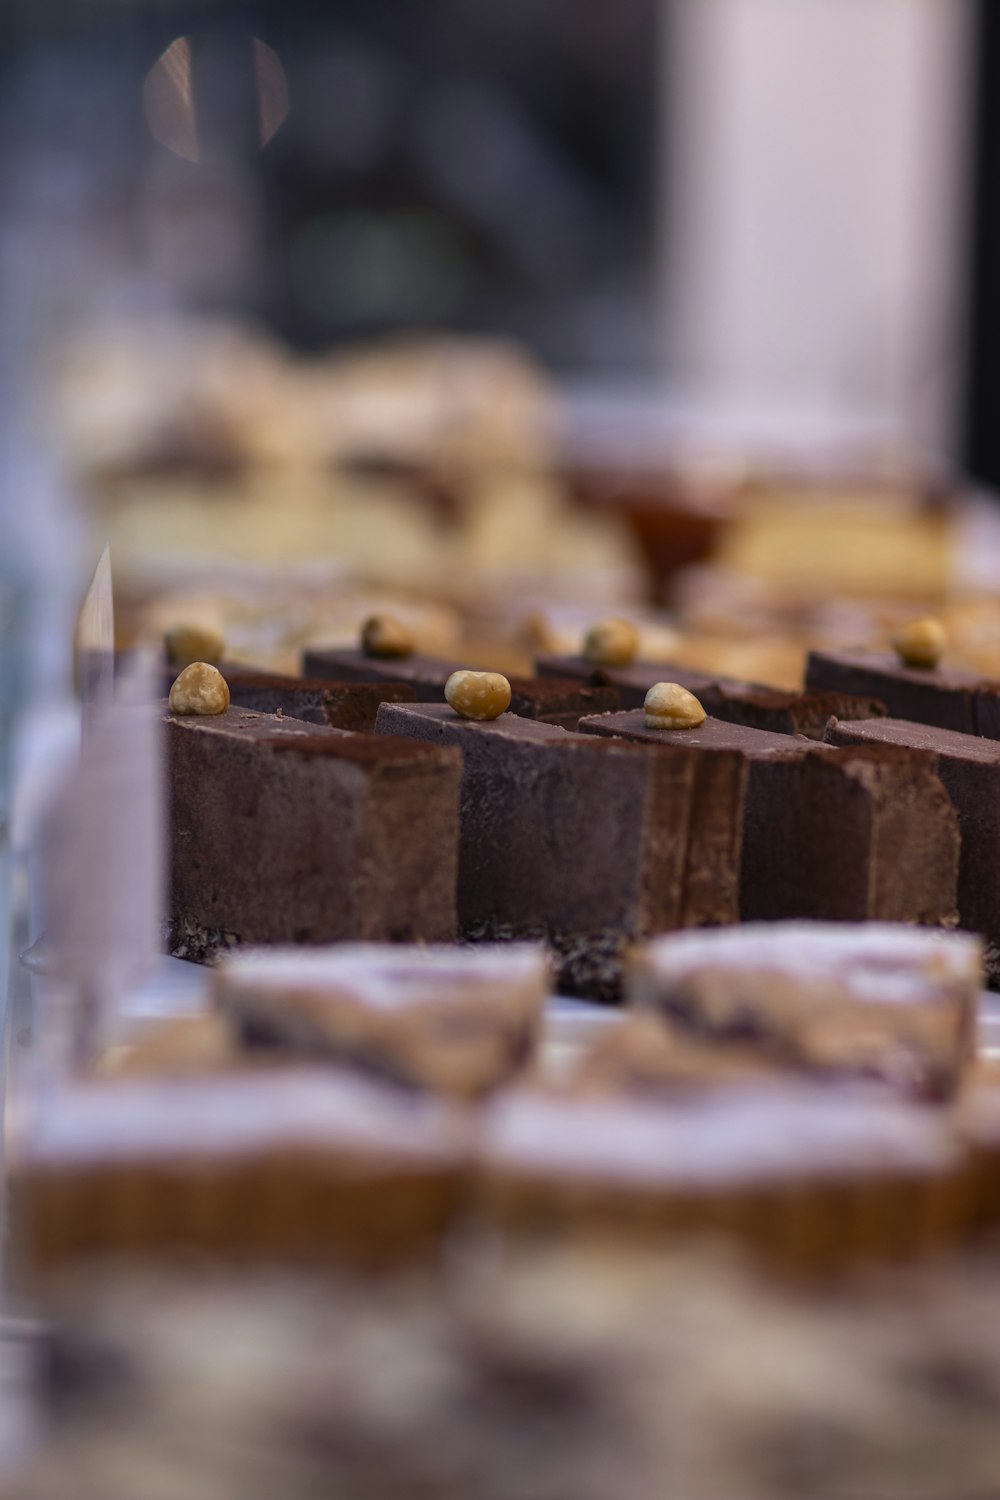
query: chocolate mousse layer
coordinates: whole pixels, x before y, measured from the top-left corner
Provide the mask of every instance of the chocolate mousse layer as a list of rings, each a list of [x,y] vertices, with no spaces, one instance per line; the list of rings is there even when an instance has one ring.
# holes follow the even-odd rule
[[[748,776],[739,902],[743,921],[803,917],[853,921],[875,919],[954,925],[957,916],[958,822],[948,794],[924,755],[886,745],[838,752],[812,741],[708,718],[698,729],[668,731],[647,728],[642,710],[581,720],[580,731],[669,748],[681,745],[710,758],[720,751],[736,752],[747,762]]]
[[[276,714],[352,732],[373,733],[379,704],[383,702],[414,702],[416,697],[413,687],[402,682],[361,683],[338,683],[308,678],[296,678],[279,674],[241,672],[227,677],[232,704],[266,714]]]
[[[807,659],[806,686],[810,690],[872,696],[884,703],[891,718],[920,722],[964,733],[1000,734],[1000,690],[975,674],[948,667],[920,668],[903,665],[894,652],[856,651],[812,651]]]
[[[1000,977],[1000,883],[997,879],[997,852],[1000,847],[1000,742],[906,721],[887,719],[853,723],[831,722],[826,737],[835,745],[902,746],[924,754],[947,790],[956,809],[961,838],[958,886],[958,909],[961,926],[981,934],[986,941],[987,971],[994,985]]]
[[[170,946],[175,955],[203,961],[219,949],[243,943],[319,943],[358,939],[390,941],[442,941],[454,938],[461,757],[453,751],[375,736],[358,736],[232,707],[226,714],[209,717],[177,717],[165,712],[169,788],[171,868]]]
[[[305,674],[320,678],[338,678],[345,682],[381,683],[394,679],[411,687],[416,701],[440,704],[443,700],[445,684],[452,673],[468,666],[467,662],[442,659],[416,654],[401,658],[375,658],[359,650],[306,651],[303,660]],[[511,696],[510,712],[518,716],[575,730],[581,715],[615,711],[621,702],[618,690],[608,682],[596,683],[581,680],[572,672],[558,679],[549,674],[541,678],[510,676]]]
[[[738,755],[721,756],[711,763],[682,749],[669,756],[634,746],[604,742],[508,714],[485,724],[461,718],[447,705],[385,705],[379,711],[377,730],[461,750],[464,758],[459,876],[459,924],[464,936],[471,939],[543,938],[557,950],[562,988],[608,1000],[617,996],[623,950],[635,937],[684,925],[736,921],[738,914],[738,878],[746,770]]]

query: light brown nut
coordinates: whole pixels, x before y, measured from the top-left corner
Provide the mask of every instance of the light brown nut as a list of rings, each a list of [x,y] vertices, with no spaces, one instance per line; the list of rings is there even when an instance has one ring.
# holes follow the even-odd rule
[[[596,665],[615,667],[625,667],[635,660],[639,647],[639,635],[635,626],[622,618],[608,618],[598,622],[589,629],[584,639],[583,652],[586,659]]]
[[[508,709],[511,701],[511,689],[507,678],[500,673],[460,670],[451,674],[445,685],[445,698],[452,708],[463,717],[480,721],[492,720],[498,717]]]
[[[225,679],[215,666],[204,662],[196,662],[187,666],[176,679],[171,688],[168,702],[170,711],[179,715],[217,715],[227,711],[230,704],[230,692]]]
[[[180,623],[166,632],[165,643],[168,661],[180,669],[196,662],[205,662],[216,664],[224,658],[225,642],[219,632],[210,627],[196,624]]]
[[[912,621],[902,628],[893,638],[892,644],[901,661],[906,665],[919,668],[934,668],[939,664],[947,645],[945,630],[940,622],[932,618],[923,618]]]
[[[699,700],[689,691],[675,683],[661,682],[653,685],[646,694],[644,702],[646,728],[652,729],[679,730],[696,728],[706,720],[706,713]]]
[[[386,659],[401,658],[413,654],[416,645],[413,635],[405,624],[392,615],[384,614],[368,617],[363,624],[361,631],[361,649],[367,656]]]

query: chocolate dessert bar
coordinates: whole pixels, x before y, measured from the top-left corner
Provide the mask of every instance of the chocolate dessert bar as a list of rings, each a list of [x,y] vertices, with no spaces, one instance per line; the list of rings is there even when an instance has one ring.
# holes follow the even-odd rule
[[[699,1038],[711,1037],[730,1042],[751,1041],[794,1066],[820,1073],[862,1074],[919,1094],[938,1097],[954,1094],[973,1055],[979,992],[982,984],[982,947],[976,938],[885,924],[780,923],[736,927],[713,932],[673,934],[657,938],[632,952],[625,991],[630,1005],[655,1011]]]
[[[391,941],[446,941],[454,937],[461,757],[454,751],[376,736],[359,736],[234,708],[213,717],[165,717],[169,795],[169,838],[171,854],[170,947],[177,956],[205,960],[217,950],[243,943],[318,943],[360,939]]]
[[[904,665],[894,652],[858,651],[814,651],[807,657],[806,686],[811,690],[873,696],[883,702],[891,718],[920,722],[963,733],[1000,737],[1000,685],[988,683],[979,675],[952,667],[923,668]]]
[[[414,654],[404,657],[384,658],[372,657],[360,650],[346,648],[342,650],[309,650],[304,654],[303,667],[306,675],[321,678],[337,678],[345,682],[378,683],[395,679],[410,686],[417,701],[439,703],[443,700],[445,685],[449,677],[468,664]],[[549,674],[543,678],[513,676],[508,678],[511,688],[510,712],[517,716],[574,729],[582,715],[614,711],[620,704],[619,693],[613,685],[579,680],[573,673],[558,679]]]
[[[521,945],[394,948],[373,944],[346,944],[329,949],[248,949],[223,959],[213,975],[214,999],[247,1045],[310,1057],[339,1059],[408,1086],[472,1096],[497,1087],[522,1069],[537,1046],[550,977],[544,948]]]
[[[383,702],[416,702],[416,692],[409,684],[389,681],[374,683],[341,683],[276,674],[241,671],[228,675],[223,671],[230,689],[231,704],[265,714],[279,714],[305,722],[325,725],[352,732],[373,733],[379,704]]]
[[[948,926],[955,924],[959,841],[957,816],[946,791],[925,756],[886,745],[835,751],[823,744],[708,718],[699,728],[673,731],[647,728],[642,710],[581,719],[580,732],[621,737],[655,747],[684,747],[711,757],[725,750],[746,760],[748,776],[741,873],[740,909],[743,920],[774,920],[793,917],[834,920],[898,920]]]
[[[956,807],[961,838],[958,884],[958,910],[960,925],[985,937],[987,945],[987,968],[992,980],[1000,979],[1000,882],[997,878],[997,851],[1000,846],[1000,742],[909,721],[887,719],[853,723],[832,722],[827,729],[827,740],[836,745],[895,745],[925,753]]]
[[[672,663],[635,661],[624,667],[598,666],[582,655],[570,656],[542,653],[535,658],[535,667],[539,677],[572,678],[587,684],[610,684],[618,691],[622,710],[642,708],[646,693],[656,682],[667,681],[675,682],[702,699],[702,694],[711,693],[721,681],[735,691],[769,692],[764,685],[727,679]]]
[[[13,1169],[12,1202],[24,1236],[25,1270],[30,1277],[103,1258],[123,1261],[194,1252],[241,1261],[382,1264],[434,1248],[458,1211],[464,1175],[464,1136],[459,1119],[440,1103],[332,1071],[281,1068],[206,1078],[135,1079],[69,1084],[52,1092],[17,1154]]]
[[[572,734],[556,727],[506,714],[485,723],[461,718],[447,705],[385,705],[378,711],[377,730],[462,750],[464,759],[458,893],[460,930],[468,940],[541,938],[557,950],[562,988],[604,999],[616,995],[624,945],[642,935],[686,925],[736,920],[746,769],[738,754],[698,757],[681,748],[668,755]]]
[[[374,683],[393,680],[407,683],[412,687],[417,701],[440,702],[447,677],[466,664],[413,652],[402,656],[384,657],[372,656],[358,647],[331,647],[327,648],[308,648],[303,652],[302,667],[304,676],[345,682]]]
[[[850,1086],[771,1083],[655,1100],[562,1096],[525,1091],[500,1096],[486,1111],[479,1138],[478,1204],[484,1220],[508,1232],[533,1235],[556,1232],[645,1240],[713,1231],[732,1235],[771,1261],[797,1271],[813,1271],[860,1258],[919,1254],[957,1237],[966,1207],[962,1161],[945,1118],[921,1105]]]
[[[884,705],[876,699],[837,691],[792,693],[745,681],[712,675],[670,663],[635,662],[624,668],[595,667],[585,657],[538,656],[536,666],[540,676],[561,671],[585,682],[609,681],[617,688],[623,709],[642,709],[647,691],[660,681],[675,682],[697,696],[708,713],[719,719],[777,733],[803,735],[819,740],[830,716],[846,719],[875,717],[886,712]]]
[[[847,720],[885,717],[886,707],[877,699],[836,692],[807,691],[798,693],[730,686],[717,680],[700,698],[703,706],[714,718],[776,733],[804,736],[816,740],[823,740],[825,727],[831,717]]]

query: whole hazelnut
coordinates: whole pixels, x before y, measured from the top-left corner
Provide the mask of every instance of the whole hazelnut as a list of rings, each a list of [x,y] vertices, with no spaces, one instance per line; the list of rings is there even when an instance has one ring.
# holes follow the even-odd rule
[[[625,667],[635,660],[639,647],[639,635],[635,626],[622,618],[608,618],[598,622],[589,629],[584,639],[583,652],[586,659],[596,665],[614,667]]]
[[[230,692],[225,679],[215,666],[204,662],[194,662],[187,666],[178,676],[170,689],[168,705],[171,712],[180,715],[218,715],[227,711],[230,704]]]
[[[929,669],[938,665],[945,651],[947,642],[944,629],[940,622],[932,618],[922,618],[908,623],[893,637],[892,644],[901,661],[907,666]]]
[[[180,623],[166,632],[165,643],[168,660],[172,665],[182,668],[195,662],[207,662],[216,664],[224,658],[225,644],[219,632],[207,626],[187,623]]]
[[[389,614],[373,615],[365,620],[361,630],[361,648],[365,655],[376,658],[390,659],[406,657],[414,652],[416,643],[410,629],[397,618]]]
[[[680,730],[696,728],[706,720],[706,713],[697,697],[677,683],[660,682],[650,688],[644,699],[645,723],[647,728],[665,730]]]
[[[511,701],[510,682],[500,673],[460,670],[451,674],[445,685],[445,697],[450,706],[463,717],[479,721],[495,720],[508,709]]]

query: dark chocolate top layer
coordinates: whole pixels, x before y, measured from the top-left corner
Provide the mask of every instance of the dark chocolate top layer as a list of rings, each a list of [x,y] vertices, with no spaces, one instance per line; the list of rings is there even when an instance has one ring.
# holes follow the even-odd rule
[[[344,681],[367,682],[395,681],[409,684],[421,695],[427,695],[430,701],[435,701],[442,695],[444,685],[449,675],[466,664],[415,653],[403,657],[383,658],[369,656],[358,648],[307,649],[303,656],[303,670],[306,675],[314,678]]]
[[[901,662],[895,652],[857,649],[852,651],[816,651],[810,653],[810,660],[831,662],[848,667],[883,673],[894,678],[923,686],[931,682],[943,688],[974,690],[984,683],[983,675],[953,667],[941,666],[930,668],[911,667]]]
[[[390,735],[358,735],[327,727],[239,708],[231,708],[225,714],[206,716],[179,716],[165,711],[166,722],[190,733],[211,733],[267,745],[276,752],[291,752],[313,757],[331,758],[365,767],[421,761],[441,755],[437,747]]]
[[[698,728],[682,730],[647,729],[644,710],[636,709],[624,712],[581,718],[579,732],[601,735],[622,736],[645,743],[676,746],[694,749],[737,750],[752,759],[815,753],[816,743],[796,736],[773,732],[709,717]]]
[[[636,661],[625,667],[598,667],[584,657],[541,654],[536,659],[536,670],[542,677],[553,676],[571,677],[596,685],[609,684],[619,689],[624,706],[639,706],[649,688],[661,681],[675,682],[697,695],[721,684],[740,691],[769,691],[764,685],[707,673],[673,663]]]
[[[981,733],[991,736],[1000,735],[1000,700],[996,686],[976,674],[947,666],[924,669],[905,666],[891,651],[810,652],[806,670],[806,686],[813,690],[837,690],[849,693],[872,694],[885,703],[890,717],[926,723],[965,733]]]
[[[994,740],[910,721],[885,718],[860,721],[841,721],[835,718],[828,727],[828,738],[831,743],[872,744],[900,746],[977,763],[1000,766],[1000,743]]]
[[[446,703],[392,704],[391,711],[379,716],[380,733],[383,723],[414,717],[438,723],[449,730],[472,734],[477,733],[514,739],[524,742],[551,743],[562,743],[578,737],[561,727],[536,720],[521,717],[509,712],[489,721],[477,721],[464,718]]]
[[[277,716],[233,705],[222,715],[176,715],[170,712],[167,700],[161,703],[165,720],[193,732],[212,733],[252,740],[275,740],[287,738],[297,739],[322,737],[337,741],[346,737],[343,732],[287,716]]]

